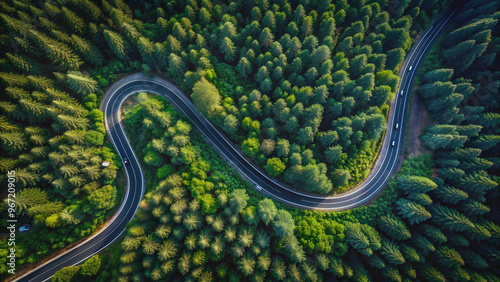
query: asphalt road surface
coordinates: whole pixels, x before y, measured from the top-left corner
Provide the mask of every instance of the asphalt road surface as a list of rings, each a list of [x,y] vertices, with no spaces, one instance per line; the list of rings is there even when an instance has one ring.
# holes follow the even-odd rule
[[[128,158],[130,165],[125,166],[127,178],[127,189],[125,197],[118,211],[105,227],[84,242],[27,273],[15,281],[46,281],[60,268],[81,263],[113,242],[125,231],[127,223],[134,217],[145,190],[144,177],[139,163],[130,145],[120,121],[120,109],[126,97],[138,92],[147,92],[160,94],[170,100],[174,106],[188,117],[220,155],[248,179],[262,188],[260,192],[266,196],[297,208],[330,211],[346,210],[361,206],[378,196],[392,176],[397,172],[401,163],[404,146],[406,115],[410,99],[409,94],[419,65],[435,39],[457,10],[448,10],[426,30],[415,43],[405,61],[399,88],[392,103],[385,138],[376,163],[369,177],[349,193],[333,197],[326,197],[310,194],[295,190],[284,184],[270,177],[250,163],[234,145],[229,141],[203,116],[197,112],[192,102],[173,84],[158,77],[148,77],[141,74],[135,74],[122,78],[110,87],[103,97],[100,108],[104,113],[107,132],[121,158]]]

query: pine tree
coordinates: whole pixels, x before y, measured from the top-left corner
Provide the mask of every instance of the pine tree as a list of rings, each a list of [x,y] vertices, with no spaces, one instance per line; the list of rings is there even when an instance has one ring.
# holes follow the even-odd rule
[[[274,35],[270,29],[268,28],[264,28],[261,32],[259,36],[259,38],[260,46],[264,48],[264,50],[268,50],[272,45],[274,41]]]
[[[378,227],[391,238],[398,240],[405,240],[411,237],[411,235],[405,224],[397,217],[389,213],[388,215],[380,217],[378,221]]]
[[[461,210],[468,216],[484,215],[484,214],[489,212],[490,210],[489,206],[484,205],[477,201],[470,199],[467,200],[460,205]]]
[[[465,237],[460,234],[451,232],[447,232],[446,235],[447,236],[451,246],[458,247],[467,247],[469,246],[469,242]]]
[[[261,219],[266,225],[273,221],[277,213],[277,209],[272,200],[267,198],[260,201],[259,200],[258,208],[258,212]]]
[[[170,241],[171,240],[167,240],[163,242],[163,244],[159,248],[158,253],[158,257],[160,260],[161,261],[165,261],[175,257],[175,256],[177,252],[177,248],[174,242]]]
[[[5,14],[0,14],[0,16],[7,27],[8,30],[15,34],[19,35],[23,38],[25,38],[29,36],[31,30],[34,30],[34,27],[28,23],[24,21],[16,19]]]
[[[445,167],[437,170],[438,175],[444,179],[451,180],[456,180],[463,176],[466,173],[463,170],[455,167]]]
[[[81,118],[62,114],[57,116],[57,120],[60,125],[62,125],[64,129],[70,130],[87,129],[88,125],[88,119],[85,118]]]
[[[330,262],[326,254],[321,253],[317,253],[316,255],[315,253],[315,258],[318,265],[321,270],[325,271],[329,269]]]
[[[249,276],[250,275],[254,272],[255,266],[255,259],[249,255],[247,253],[242,259],[238,261],[238,268],[245,276]]]
[[[118,34],[112,31],[108,30],[104,30],[103,32],[104,38],[105,38],[107,42],[109,47],[116,56],[121,59],[126,59],[127,54],[126,53],[126,48],[125,43],[122,37]]]
[[[182,58],[173,53],[170,53],[168,57],[168,65],[169,67],[167,68],[168,72],[175,76],[179,77],[179,78],[183,76],[185,72],[185,66],[183,60],[182,62]]]
[[[448,207],[438,204],[434,204],[429,207],[429,209],[432,214],[432,221],[434,222],[443,228],[447,229],[451,231],[459,231],[459,232],[471,230],[475,226],[468,218],[461,214],[457,211]]]
[[[280,209],[276,214],[273,221],[272,220],[273,229],[279,237],[283,238],[288,237],[292,235],[295,228],[295,224],[293,218],[289,212]]]
[[[30,99],[19,99],[19,104],[25,111],[30,118],[31,123],[32,122],[42,122],[47,120],[48,119],[47,110],[47,106],[44,104],[34,101]]]
[[[233,23],[229,22],[225,22],[220,28],[220,32],[221,38],[223,38],[227,37],[231,39],[233,39],[236,37],[237,33],[236,27],[235,27]]]
[[[83,75],[82,73],[73,71],[72,72],[68,72],[66,75],[66,81],[69,87],[76,92],[82,95],[85,95],[95,91],[97,88],[97,82],[89,76]]]
[[[16,212],[20,214],[26,213],[28,209],[33,206],[46,204],[48,201],[47,192],[43,191],[38,188],[25,188],[16,193]]]
[[[453,249],[451,249],[445,246],[440,246],[434,253],[435,256],[438,262],[442,265],[446,267],[452,268],[456,268],[465,264],[465,262],[457,251]]]
[[[500,142],[500,136],[496,135],[488,135],[484,134],[484,135],[479,136],[479,138],[473,141],[472,142],[473,146],[482,150],[483,151],[485,151],[493,147],[499,142]]]
[[[274,257],[273,260],[271,268],[271,274],[273,278],[279,281],[284,280],[286,277],[286,266],[284,262],[278,257]]]
[[[166,49],[164,45],[158,42],[157,41],[154,45],[154,58],[156,62],[156,67],[160,69],[166,69],[167,67],[168,59]]]
[[[485,259],[480,255],[473,251],[469,249],[460,249],[459,252],[461,256],[464,260],[466,265],[470,266],[476,269],[486,269],[490,266],[489,265]]]
[[[27,76],[30,85],[41,91],[47,91],[47,89],[55,87],[54,86],[53,81],[50,79],[46,77],[42,76],[34,76],[30,75],[28,76]]]
[[[445,203],[448,203],[455,204],[461,201],[465,200],[469,197],[467,193],[466,192],[456,188],[445,185],[443,186],[439,186],[433,193],[441,200]]]
[[[492,189],[498,185],[497,182],[493,181],[489,176],[487,172],[483,171],[477,171],[470,174],[467,174],[461,178],[459,183],[457,186],[468,193],[470,197],[483,202],[485,201],[484,196],[485,192]]]
[[[23,72],[25,74],[40,74],[41,72],[41,65],[36,61],[29,57],[17,54],[7,53],[5,55],[10,63],[19,70]]]
[[[303,277],[309,281],[316,281],[318,280],[318,276],[316,267],[306,262],[302,262],[301,265],[303,275],[301,276]]]
[[[446,37],[446,42],[448,46],[454,46],[466,39],[471,37],[474,34],[482,30],[489,29],[495,25],[496,21],[492,18],[487,17],[480,19],[474,20],[449,33]]]
[[[412,247],[407,245],[403,245],[402,247],[402,251],[404,258],[410,262],[420,262],[420,256],[416,250]]]
[[[200,21],[202,25],[207,26],[211,21],[211,13],[204,7],[202,7],[199,11],[199,21]]]
[[[227,37],[223,39],[220,44],[220,52],[224,54],[224,57],[227,62],[232,62],[234,59],[235,53],[235,49],[234,44],[230,38]]]
[[[416,234],[411,240],[414,246],[416,247],[425,254],[435,251],[435,248],[433,244],[426,238],[419,234]]]
[[[410,194],[407,198],[422,206],[426,206],[432,204],[433,202],[433,201],[430,196],[424,193],[417,193],[413,194]]]
[[[150,235],[146,237],[142,244],[143,250],[145,254],[152,255],[160,248],[160,245],[155,239],[152,235]]]
[[[44,49],[47,56],[55,63],[59,64],[60,67],[65,70],[77,70],[82,64],[82,62],[78,56],[74,54],[71,48],[64,44],[51,39],[44,35],[33,30],[31,33],[36,40],[39,46]]]
[[[301,273],[299,269],[295,263],[291,264],[289,264],[288,269],[288,275],[287,275],[291,281],[302,281]]]
[[[445,282],[446,280],[445,276],[438,270],[430,265],[431,264],[426,263],[420,267],[420,271],[419,272],[422,277],[427,281],[434,281],[439,282],[437,281]]]
[[[0,73],[0,77],[4,82],[7,86],[14,87],[23,87],[27,85],[29,81],[26,76],[12,73],[2,73],[4,72]]]
[[[381,247],[380,252],[389,262],[390,263],[394,265],[399,265],[405,263],[405,260],[402,254],[399,249],[398,245],[389,241],[385,240],[382,243]]]
[[[76,35],[72,34],[71,36],[72,40],[70,42],[77,53],[81,56],[87,61],[96,66],[101,66],[105,61],[103,56],[100,50],[96,46],[84,39]]]
[[[241,58],[237,65],[236,64],[236,68],[241,76],[244,78],[246,78],[252,74],[252,66],[250,61],[245,57],[241,57]]]
[[[467,40],[462,42],[443,52],[443,58],[447,65],[455,69],[459,73],[464,71],[473,63],[475,59],[482,55],[485,51],[488,44],[486,43],[478,43],[474,40]]]
[[[0,158],[0,171],[5,172],[12,170],[17,165],[18,161],[19,160],[8,158]]]
[[[400,198],[396,203],[399,213],[403,218],[407,218],[411,225],[417,224],[430,218],[431,214],[422,206],[414,202],[408,200],[404,198]]]
[[[424,235],[432,241],[439,244],[439,243],[443,243],[447,242],[447,238],[442,231],[438,228],[434,226],[426,224],[422,224],[418,226]]]
[[[370,247],[372,250],[376,250],[380,249],[381,245],[381,238],[379,234],[376,230],[376,229],[368,225],[364,224],[361,225],[361,230],[365,235],[368,239],[370,243]]]
[[[398,183],[398,188],[405,192],[406,194],[415,193],[424,193],[436,189],[438,185],[431,180],[425,177],[408,175],[404,175],[397,178]]]
[[[362,232],[360,223],[355,223],[345,222],[345,241],[355,249],[360,251],[362,254],[371,255],[373,251],[369,248],[370,246],[370,242],[366,235]]]
[[[157,64],[156,63],[154,57],[154,51],[155,53],[154,44],[147,38],[143,37],[139,37],[139,39],[137,42],[138,48],[143,60],[143,62],[153,67]]]
[[[84,21],[78,16],[75,13],[63,6],[61,9],[62,12],[62,16],[66,22],[68,27],[69,27],[74,31],[81,34],[84,32],[86,26]]]
[[[371,266],[377,269],[382,269],[386,267],[386,265],[383,259],[376,253],[374,253],[374,254],[365,258],[366,262]]]
[[[8,151],[20,151],[26,149],[28,145],[28,143],[26,142],[23,134],[19,132],[0,132],[0,139],[5,150]]]
[[[298,263],[303,262],[306,258],[305,253],[302,247],[295,236],[290,236],[285,238],[283,246],[284,250],[285,248],[285,253],[293,262],[297,262]]]

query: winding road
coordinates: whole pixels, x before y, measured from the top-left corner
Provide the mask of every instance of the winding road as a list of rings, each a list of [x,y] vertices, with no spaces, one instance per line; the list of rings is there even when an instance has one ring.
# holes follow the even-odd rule
[[[456,11],[451,9],[446,12],[427,29],[414,44],[404,63],[399,89],[391,106],[385,137],[376,163],[367,179],[350,192],[339,196],[331,197],[323,197],[298,191],[270,177],[250,163],[235,146],[222,135],[206,118],[196,111],[192,101],[173,84],[158,77],[148,77],[141,74],[135,74],[124,77],[111,86],[104,95],[100,107],[104,114],[107,132],[121,158],[127,157],[131,165],[125,166],[127,178],[127,191],[118,211],[104,228],[77,246],[19,277],[14,281],[46,281],[60,268],[81,263],[113,242],[125,231],[127,223],[134,217],[145,190],[145,180],[138,160],[131,147],[121,123],[120,108],[127,97],[138,92],[156,93],[165,97],[172,102],[173,106],[186,115],[205,138],[224,159],[254,184],[262,187],[260,192],[271,198],[297,208],[330,211],[337,211],[355,208],[364,205],[380,194],[389,180],[397,171],[402,161],[407,113],[410,98],[409,94],[419,66],[431,45]]]

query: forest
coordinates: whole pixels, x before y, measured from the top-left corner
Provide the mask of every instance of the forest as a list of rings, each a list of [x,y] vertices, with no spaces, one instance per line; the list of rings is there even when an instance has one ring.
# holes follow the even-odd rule
[[[18,265],[26,267],[93,233],[115,212],[126,187],[121,162],[106,134],[99,104],[105,89],[121,76],[136,72],[162,76],[176,83],[192,100],[199,111],[216,124],[252,161],[270,175],[291,184],[294,188],[321,195],[345,192],[367,177],[384,137],[389,106],[399,83],[399,69],[415,38],[453,1],[388,0],[268,0],[227,2],[206,0],[94,1],[86,0],[0,1],[0,79],[2,90],[0,102],[0,183],[6,184],[7,171],[15,170],[17,178],[16,213],[20,222],[32,223],[33,231],[18,235]],[[421,68],[415,93],[423,100],[435,123],[426,128],[420,140],[433,153],[408,159],[378,199],[370,205],[348,211],[329,213],[294,209],[260,195],[214,152],[191,124],[164,99],[143,93],[134,98],[137,104],[125,112],[124,125],[143,166],[148,189],[135,218],[117,244],[79,266],[63,268],[52,279],[56,281],[228,280],[280,280],[303,281],[344,280],[439,281],[499,281],[500,251],[498,205],[500,176],[499,52],[499,2],[492,0],[475,0],[462,4],[450,27],[440,37]],[[0,240],[0,278],[6,278],[7,240]],[[2,208],[2,226],[6,227],[6,203]]]

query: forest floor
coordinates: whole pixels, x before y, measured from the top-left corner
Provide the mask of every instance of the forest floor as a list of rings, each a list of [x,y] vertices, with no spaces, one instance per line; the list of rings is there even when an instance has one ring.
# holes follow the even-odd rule
[[[408,130],[408,136],[407,157],[409,158],[418,156],[422,154],[428,154],[432,152],[423,146],[419,137],[427,126],[431,125],[433,121],[425,107],[424,102],[416,92],[418,86],[413,89],[412,93],[413,97],[410,111],[411,115]]]

